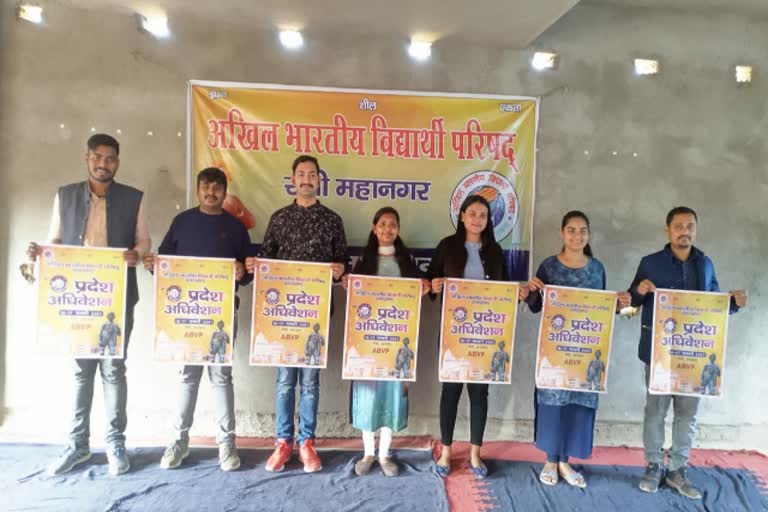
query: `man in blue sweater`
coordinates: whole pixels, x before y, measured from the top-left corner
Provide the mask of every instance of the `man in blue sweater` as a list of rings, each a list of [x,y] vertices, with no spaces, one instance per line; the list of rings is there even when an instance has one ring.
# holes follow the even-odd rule
[[[227,188],[226,174],[218,168],[206,168],[197,175],[197,194],[200,206],[185,211],[175,217],[158,250],[161,255],[193,256],[236,259],[236,278],[239,284],[247,284],[253,277],[245,273],[244,262],[250,247],[250,238],[242,222],[222,208]],[[208,374],[212,385],[218,429],[216,438],[219,446],[219,460],[222,471],[231,471],[240,468],[240,460],[235,445],[235,426],[234,397],[231,366],[208,365]],[[204,366],[188,365],[182,368],[180,374],[181,394],[176,425],[177,438],[166,450],[161,460],[161,468],[170,469],[178,467],[189,454],[189,431],[192,425],[199,387]],[[145,269],[154,270],[155,255],[150,253],[143,258]],[[239,297],[235,296],[235,309],[239,307]],[[235,321],[234,336],[237,332],[237,322]]]
[[[641,261],[634,279],[629,289],[633,306],[642,306],[641,333],[638,354],[645,367],[647,386],[650,374],[651,339],[653,316],[654,291],[658,288],[720,292],[712,261],[701,251],[693,246],[696,236],[697,218],[695,211],[687,207],[681,206],[672,209],[667,215],[665,231],[670,241],[661,251],[644,257]],[[686,478],[685,471],[695,434],[696,417],[699,401],[697,397],[674,395],[652,395],[646,391],[646,405],[644,413],[644,444],[647,467],[639,485],[640,489],[646,492],[656,492],[664,475],[664,455],[665,419],[670,403],[674,403],[674,417],[671,448],[669,452],[669,469],[666,473],[665,483],[690,499],[701,499],[701,492]],[[731,314],[747,304],[747,293],[742,290],[729,291],[731,298]]]

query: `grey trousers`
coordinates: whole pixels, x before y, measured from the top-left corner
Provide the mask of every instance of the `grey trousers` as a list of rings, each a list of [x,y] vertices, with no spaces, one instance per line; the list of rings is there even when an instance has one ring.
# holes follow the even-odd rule
[[[673,406],[672,444],[668,453],[670,470],[675,470],[685,467],[688,461],[690,452],[696,433],[696,416],[700,399],[696,397],[673,395],[652,395],[646,391],[646,405],[644,413],[643,438],[645,451],[645,457],[648,463],[664,464],[665,419],[671,402]],[[645,372],[646,390],[650,376],[650,366],[645,366]]]
[[[125,442],[124,432],[127,425],[126,407],[127,403],[127,387],[125,359],[73,359],[74,387],[74,408],[69,435],[69,445],[75,448],[89,448],[90,430],[90,416],[93,400],[95,373],[99,370],[103,387],[104,407],[107,424],[106,439],[107,444],[111,446],[124,446]],[[128,307],[126,311],[125,328],[125,358],[127,358],[129,338],[133,327],[133,307]]]
[[[212,387],[216,421],[218,429],[216,437],[217,443],[234,443],[235,431],[234,396],[232,377],[232,367],[226,366],[195,366],[189,365],[182,368],[180,372],[180,397],[178,414],[175,426],[178,440],[188,443],[189,439],[189,431],[192,426],[200,383],[204,369],[207,368],[209,377]]]

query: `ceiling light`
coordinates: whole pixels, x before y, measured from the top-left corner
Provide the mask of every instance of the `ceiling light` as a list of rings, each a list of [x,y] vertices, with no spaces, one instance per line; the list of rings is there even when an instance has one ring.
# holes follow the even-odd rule
[[[411,40],[410,47],[409,45],[408,52],[409,56],[416,60],[423,61],[429,59],[431,55],[431,42],[425,41]]]
[[[752,67],[744,65],[737,65],[735,68],[735,78],[738,83],[750,83],[752,79]]]
[[[643,59],[634,59],[634,65],[636,74],[641,75],[656,75],[659,71],[659,63],[657,60]]]
[[[553,69],[556,67],[557,57],[558,57],[556,53],[548,52],[536,52],[531,60],[531,64],[533,68],[540,71],[542,70]]]
[[[42,7],[36,5],[22,4],[18,8],[17,14],[18,18],[35,24],[39,24],[43,22],[42,15]]]
[[[300,31],[294,30],[281,30],[279,33],[279,39],[284,48],[289,49],[297,49],[303,47],[303,37]]]
[[[138,15],[141,23],[141,28],[152,35],[158,38],[166,38],[170,36],[170,31],[168,25],[168,18],[163,14],[153,14],[145,16],[143,15]]]

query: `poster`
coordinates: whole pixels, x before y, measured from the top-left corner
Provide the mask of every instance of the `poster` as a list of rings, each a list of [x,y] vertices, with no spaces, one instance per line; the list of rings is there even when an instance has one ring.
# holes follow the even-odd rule
[[[650,393],[711,397],[722,397],[722,390],[730,299],[729,293],[719,293],[660,289],[656,289],[654,296],[654,309],[652,333]]]
[[[511,383],[511,371],[518,300],[519,284],[510,282],[471,280],[449,278],[445,280],[444,287],[440,339],[439,380],[443,382],[456,382],[506,384]]]
[[[420,279],[376,277],[351,274],[348,281],[342,379],[416,381],[416,373],[422,285]]]
[[[612,291],[554,286],[547,285],[543,291],[543,306],[540,323],[536,367],[536,384],[537,388],[606,393],[607,387],[611,343],[617,303],[617,293]]]
[[[155,288],[155,300],[153,346],[153,361],[197,365],[206,364],[231,365],[233,355],[235,307],[235,259],[169,256],[157,255],[154,280]]]
[[[310,262],[257,259],[255,268],[250,364],[254,366],[312,367],[327,368],[332,277],[331,264]]]
[[[83,358],[124,358],[124,345],[127,275],[128,268],[123,255],[124,249],[55,245],[42,245],[38,260],[37,299],[37,339],[41,349],[48,353]]]

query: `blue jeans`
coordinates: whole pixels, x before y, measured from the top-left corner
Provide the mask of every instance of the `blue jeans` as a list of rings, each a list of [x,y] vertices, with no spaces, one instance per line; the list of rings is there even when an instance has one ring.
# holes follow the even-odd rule
[[[133,307],[129,305],[126,309],[124,345],[124,359],[73,359],[73,366],[75,386],[74,408],[69,435],[69,445],[76,449],[89,447],[90,429],[90,416],[93,399],[95,374],[98,367],[101,376],[103,391],[105,416],[108,424],[106,435],[106,443],[111,446],[124,446],[125,442],[124,432],[127,425],[126,405],[127,401],[127,388],[125,358],[127,359],[129,338],[133,327]]]
[[[686,466],[688,461],[690,452],[696,433],[696,415],[700,399],[696,397],[676,395],[652,395],[646,391],[646,404],[644,413],[643,436],[646,460],[650,463],[664,464],[665,420],[671,402],[674,410],[672,434],[672,444],[668,453],[669,470],[677,470]],[[646,366],[645,371],[647,387],[650,375],[650,367]]]
[[[276,439],[286,439],[291,444],[294,438],[295,388],[300,375],[299,428],[299,432],[296,440],[300,445],[307,439],[315,440],[315,432],[317,421],[317,414],[319,398],[319,380],[320,370],[315,368],[280,367],[277,372],[277,378],[275,402],[276,420]]]

